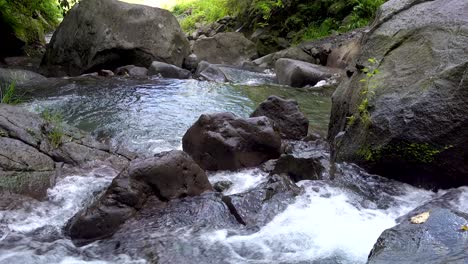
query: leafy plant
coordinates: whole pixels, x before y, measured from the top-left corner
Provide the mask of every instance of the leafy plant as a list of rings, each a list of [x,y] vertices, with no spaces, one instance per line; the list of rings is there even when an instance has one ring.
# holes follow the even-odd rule
[[[369,110],[369,101],[373,98],[375,94],[375,90],[378,86],[378,82],[373,78],[381,72],[377,68],[379,63],[376,58],[369,58],[367,62],[371,65],[369,67],[365,67],[362,71],[365,75],[365,77],[358,81],[363,84],[362,92],[360,93],[365,97],[358,106],[358,110],[359,116],[361,120],[366,126],[370,125],[371,121]]]
[[[15,82],[13,82],[9,85],[5,87],[0,87],[0,103],[9,104],[17,104],[21,103],[21,95],[20,97],[17,93]]]
[[[44,120],[48,122],[52,127],[48,132],[48,138],[51,144],[54,148],[58,148],[63,143],[62,139],[64,135],[63,126],[63,117],[60,113],[53,111],[50,110],[50,109],[46,109],[42,111],[41,116]]]

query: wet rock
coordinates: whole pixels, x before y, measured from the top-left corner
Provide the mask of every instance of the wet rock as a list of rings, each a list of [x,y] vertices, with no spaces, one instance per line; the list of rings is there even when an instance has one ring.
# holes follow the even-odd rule
[[[306,136],[308,132],[309,120],[305,116],[300,110],[297,101],[293,100],[288,100],[281,98],[277,96],[270,96],[267,100],[261,103],[258,107],[251,115],[251,117],[265,116],[273,120],[278,126],[281,132],[282,138],[289,139],[296,139],[298,140]]]
[[[181,197],[198,195],[208,190],[213,190],[204,171],[197,165],[187,153],[180,151],[171,151],[158,154],[153,158],[146,159],[138,162],[133,163],[129,170],[130,178],[147,183],[155,192],[160,199],[165,200],[169,200]]]
[[[214,190],[218,192],[223,192],[227,190],[232,187],[233,183],[230,181],[218,181],[220,182],[216,182],[213,186]]]
[[[297,47],[292,47],[269,54],[253,61],[255,64],[263,68],[274,68],[276,61],[282,58],[297,60],[320,65],[335,68],[344,69],[352,63],[359,53],[360,41],[363,35],[362,29],[351,32],[332,36],[317,40],[301,42]]]
[[[183,149],[192,156],[197,163],[204,169],[209,170],[234,170],[247,167],[257,166],[266,161],[272,159],[279,157],[281,150],[281,139],[279,130],[272,120],[265,117],[258,117],[245,119],[237,117],[231,113],[219,113],[215,114],[207,114],[201,115],[197,121],[186,133],[183,138]]]
[[[183,68],[184,68],[192,72],[195,72],[197,69],[200,62],[200,61],[197,56],[198,55],[192,54],[189,55],[189,56],[185,58],[183,64]]]
[[[187,197],[162,203],[153,197],[148,200],[143,208],[131,219],[124,223],[121,227],[111,238],[97,242],[99,252],[106,257],[121,254],[126,254],[138,258],[144,258],[150,262],[167,263],[222,263],[224,255],[219,255],[221,251],[217,251],[216,256],[206,255],[210,250],[206,251],[200,237],[200,233],[226,228],[231,230],[243,227],[230,212],[228,206],[223,202],[221,193],[212,192],[193,197]],[[218,261],[211,262],[214,258]]]
[[[67,15],[54,34],[42,62],[41,68],[50,75],[57,76],[68,75],[77,76],[87,72],[91,72],[103,69],[115,69],[120,66],[133,64],[139,66],[149,67],[152,62],[156,60],[182,67],[183,60],[189,53],[189,44],[176,19],[169,11],[142,5],[135,5],[113,0],[82,0],[79,5],[75,5]]]
[[[256,83],[260,84],[269,83],[277,83],[274,75],[265,73],[254,66],[249,65],[245,63],[243,66],[234,66],[218,64],[211,64],[207,62],[201,61],[195,75],[195,76],[202,80],[218,82],[245,83]]]
[[[287,141],[285,144],[286,154],[284,154],[270,166],[269,171],[272,174],[283,174],[288,176],[295,182],[306,180],[321,180],[323,175],[327,170],[329,166],[329,145],[324,141],[319,140],[310,142],[296,141]]]
[[[369,264],[378,263],[426,263],[430,264],[441,263],[464,263],[468,257],[468,253],[466,247],[468,244],[468,233],[460,228],[468,222],[468,214],[444,208],[434,207],[429,212],[429,217],[426,222],[419,224],[412,224],[408,218],[395,227],[387,230],[382,233],[371,252],[368,261]]]
[[[148,75],[159,75],[164,78],[185,79],[189,79],[191,76],[191,72],[187,70],[177,67],[173,65],[161,62],[155,61],[151,64],[151,65],[148,70]]]
[[[305,62],[289,59],[280,59],[275,63],[275,68],[277,75],[279,84],[295,87],[313,86],[320,81],[330,79],[334,74],[339,74],[342,72],[340,70],[326,67]]]
[[[264,56],[253,61],[254,64],[260,67],[265,68],[274,68],[276,63],[279,59],[285,58],[302,61],[310,63],[316,63],[316,60],[302,49],[298,47],[293,47],[280,51],[267,55]]]
[[[387,3],[382,6],[370,31],[366,34],[358,60],[360,70],[363,66],[380,71],[371,81],[375,83],[374,93],[365,94],[366,86],[361,80],[367,76],[357,68],[353,76],[342,82],[332,97],[333,104],[328,139],[334,142],[334,160],[357,163],[373,173],[426,188],[447,188],[468,185],[468,130],[463,128],[468,127],[468,97],[466,80],[468,53],[464,51],[466,47],[468,18],[463,10],[468,9],[468,2],[453,1],[402,1],[396,0]],[[356,121],[349,123],[350,117]]]
[[[12,69],[0,68],[0,85],[11,85],[9,84],[14,83],[17,85],[21,85],[26,83],[30,81],[41,80],[47,79],[45,77],[37,73],[30,71],[18,69]]]
[[[70,220],[65,229],[67,233],[77,245],[81,245],[110,236],[126,221],[134,216],[145,204],[148,198],[154,196],[159,200],[165,201],[182,197],[199,195],[203,192],[213,190],[204,171],[191,159],[189,155],[181,151],[171,151],[159,154],[152,158],[134,161],[115,178],[111,185],[101,197],[84,210],[78,213]]]
[[[87,165],[92,163],[94,166],[105,165],[119,170],[126,166],[128,159],[112,152],[109,145],[98,142],[83,132],[66,125],[44,120],[39,116],[21,108],[0,103],[0,143],[2,147],[0,151],[0,188],[39,199],[45,198],[47,189],[54,186],[56,177],[61,175],[63,165],[73,168]]]
[[[116,69],[115,73],[116,75],[127,76],[147,76],[148,71],[149,70],[143,67],[139,67],[134,65],[126,65],[128,66],[123,66]]]
[[[324,169],[320,161],[314,157],[308,158],[304,158],[294,157],[293,155],[283,154],[276,162],[274,169],[271,173],[278,174],[285,174],[289,176],[292,180],[296,182],[304,180],[318,180],[322,179],[321,173],[322,173]]]
[[[113,71],[109,70],[108,70],[103,69],[99,71],[98,74],[100,76],[107,77],[111,77],[115,75]]]
[[[224,198],[226,203],[232,205],[231,211],[233,211],[240,221],[249,226],[262,226],[268,223],[278,214],[285,210],[288,205],[294,202],[295,198],[302,190],[297,186],[287,177],[276,175],[272,175],[266,182],[261,184],[253,189],[244,193],[228,196]]]
[[[201,61],[203,62],[200,62],[196,71],[195,76],[204,80],[210,81],[221,82],[226,82],[228,81],[226,76],[223,71],[222,71],[218,65],[211,64],[205,61]]]
[[[256,231],[270,221],[278,214],[284,211],[289,204],[295,201],[295,197],[302,190],[296,186],[286,177],[274,176],[266,182],[243,194],[224,196],[220,193],[210,192],[194,197],[187,197],[162,203],[153,197],[149,199],[141,210],[131,219],[126,222],[111,238],[98,242],[99,251],[106,255],[127,254],[133,257],[143,258],[149,261],[164,263],[226,263],[232,256],[232,244],[218,243],[217,236],[223,236],[224,231],[227,238],[238,235],[248,235]],[[251,250],[245,249],[243,253]]]
[[[231,32],[227,33],[221,33],[209,38],[199,39],[194,43],[193,52],[201,62],[203,60],[213,64],[223,64],[237,66],[241,66],[244,61],[248,61],[255,58],[257,55],[255,44],[246,38],[240,33]]]

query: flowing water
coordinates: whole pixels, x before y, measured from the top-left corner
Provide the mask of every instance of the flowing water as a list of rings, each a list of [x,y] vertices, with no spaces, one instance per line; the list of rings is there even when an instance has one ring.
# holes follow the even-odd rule
[[[229,111],[246,118],[259,103],[272,94],[296,99],[311,121],[310,128],[322,134],[326,133],[331,103],[329,90],[315,91],[265,85],[249,86],[211,83],[192,80],[142,79],[141,80],[86,78],[70,80],[56,80],[50,83],[35,86],[34,99],[23,105],[33,111],[48,109],[61,113],[65,122],[92,133],[98,138],[111,140],[115,146],[120,145],[143,154],[151,154],[167,150],[181,148],[181,138],[190,125],[203,113]],[[232,235],[227,229],[205,231],[199,238],[205,249],[215,244],[228,250],[227,263],[365,263],[369,252],[382,231],[395,225],[394,220],[437,194],[398,183],[385,181],[355,180],[362,187],[378,193],[379,199],[387,197],[389,202],[384,206],[366,196],[353,191],[344,184],[316,181],[305,181],[298,183],[305,189],[286,210],[275,217],[270,223],[253,233]],[[6,211],[0,211],[0,264],[23,263],[68,263],[146,263],[141,259],[133,259],[125,255],[113,256],[112,260],[104,260],[86,249],[95,245],[78,248],[62,235],[62,229],[68,219],[109,185],[118,172],[105,167],[101,167],[64,178],[48,191],[48,200],[42,202],[26,200]],[[224,192],[230,194],[241,193],[265,181],[267,175],[258,169],[248,169],[237,172],[219,172],[209,174],[210,181],[215,182],[228,179],[235,184]],[[342,163],[341,168],[349,179],[359,179],[366,173]],[[398,188],[398,192],[384,192],[387,188],[391,190]],[[371,190],[379,185],[380,190]]]

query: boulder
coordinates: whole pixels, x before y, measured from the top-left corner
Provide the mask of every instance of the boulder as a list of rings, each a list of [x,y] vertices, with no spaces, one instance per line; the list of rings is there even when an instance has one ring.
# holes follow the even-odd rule
[[[140,67],[132,65],[125,65],[127,66],[123,66],[116,69],[115,73],[116,75],[125,76],[147,76],[148,71],[149,70],[143,67]]]
[[[46,78],[45,77],[37,73],[30,71],[19,69],[14,69],[0,68],[0,86],[7,86],[11,84],[11,83],[15,83],[15,85],[21,85],[26,83],[26,82],[39,80],[43,80]]]
[[[286,153],[281,155],[280,158],[274,161],[270,166],[263,168],[271,174],[283,174],[289,176],[295,183],[304,180],[322,180],[322,175],[327,172],[329,165],[329,147],[328,143],[322,140],[318,140],[309,142],[299,141],[287,141],[283,143]]]
[[[189,79],[191,76],[191,72],[173,65],[161,62],[155,61],[151,64],[151,65],[148,70],[148,75],[159,75],[164,78],[185,79]]]
[[[198,55],[192,54],[189,55],[189,56],[185,58],[183,64],[183,68],[188,70],[192,72],[195,72],[197,69],[200,62],[200,61],[197,56]]]
[[[183,138],[183,148],[204,170],[236,170],[242,168],[257,166],[270,159],[274,159],[279,157],[281,152],[281,137],[278,128],[273,121],[266,117],[257,117],[245,119],[237,117],[231,113],[217,113],[215,114],[203,114],[186,133]]]
[[[299,140],[307,136],[309,124],[309,120],[305,116],[300,110],[297,101],[293,100],[288,100],[281,98],[277,96],[270,96],[267,100],[261,103],[258,107],[251,115],[251,117],[265,116],[273,120],[278,126],[280,130],[282,138],[287,139],[294,139]]]
[[[142,258],[152,263],[226,263],[226,260],[232,258],[233,244],[219,242],[224,235],[233,238],[252,234],[270,222],[277,215],[285,210],[288,205],[296,201],[296,196],[302,191],[292,182],[287,177],[273,176],[263,183],[244,193],[227,196],[217,192],[210,192],[194,197],[187,197],[171,200],[164,204],[150,197],[141,210],[133,218],[126,221],[112,237],[93,244],[93,253],[99,250],[99,256],[115,256],[121,254],[125,254],[135,258]],[[237,253],[244,255],[255,250],[241,245],[242,249],[235,247]]]
[[[329,130],[329,140],[334,142],[334,161],[345,161],[357,163],[373,173],[427,188],[445,188],[459,186],[468,184],[468,106],[468,91],[467,78],[468,56],[466,49],[468,31],[467,2],[454,0],[418,1],[392,0],[382,6],[371,29],[366,35],[360,51],[358,67],[352,77],[342,82],[332,97],[333,104]],[[361,70],[367,67],[372,73],[369,77]]]
[[[194,43],[193,52],[201,62],[203,60],[213,64],[224,64],[236,66],[241,66],[243,62],[255,59],[257,55],[255,44],[243,36],[243,34],[234,32],[230,32],[226,33],[220,33],[208,38],[199,39]]]
[[[349,65],[351,64],[358,54],[360,45],[359,44],[363,34],[362,30],[358,30],[347,33],[335,35],[318,40],[304,41],[297,46],[288,48],[277,52],[266,55],[258,59],[254,60],[255,64],[263,68],[274,68],[275,64],[278,59],[284,58],[302,61],[329,67],[345,69]]]
[[[143,206],[149,198],[154,196],[157,200],[166,201],[187,196],[195,196],[212,189],[207,177],[203,170],[191,159],[189,155],[181,151],[172,151],[159,154],[152,158],[134,161],[115,178],[110,186],[104,194],[92,204],[74,216],[68,223],[65,229],[75,244],[82,245],[110,236],[126,221],[135,215]]]
[[[84,166],[107,166],[119,170],[126,166],[128,159],[111,151],[109,145],[98,142],[83,132],[52,120],[45,120],[38,115],[31,113],[24,109],[0,103],[0,143],[2,147],[0,151],[0,190],[5,190],[39,199],[45,198],[47,194],[47,189],[54,186],[57,177],[62,175],[63,167],[67,167],[68,171]]]
[[[467,212],[461,212],[442,207],[431,207],[430,211],[424,212],[428,217],[427,220],[423,220],[419,223],[411,221],[411,217],[416,217],[420,215],[419,211],[410,212],[402,223],[383,232],[374,246],[369,256],[368,264],[380,263],[384,264],[397,263],[426,263],[430,264],[447,263],[464,263],[468,257],[467,247],[468,243],[468,235],[467,231],[463,231],[462,227],[468,223],[468,216]]]
[[[147,6],[130,4],[115,0],[83,0],[72,8],[55,32],[44,56],[41,66],[44,71],[53,76],[68,75],[77,76],[84,73],[93,72],[104,68],[114,70],[118,67],[131,64],[139,66],[148,67],[155,60],[164,62],[178,66],[182,65],[183,60],[189,53],[189,43],[181,29],[177,20],[169,11]]]
[[[254,83],[259,84],[272,83],[276,83],[276,77],[273,75],[262,71],[257,67],[248,65],[238,66],[234,66],[218,64],[211,64],[205,61],[199,63],[195,76],[200,79],[203,80],[218,82],[245,83],[252,84]]]
[[[226,76],[223,71],[222,71],[218,65],[211,64],[205,61],[201,61],[198,65],[197,69],[194,75],[203,80],[219,82],[226,82],[228,81]]]
[[[275,63],[280,59],[285,58],[302,61],[310,63],[315,63],[317,62],[315,58],[314,58],[309,54],[305,52],[302,48],[298,47],[292,47],[287,49],[283,50],[270,54],[264,56],[253,61],[254,64],[260,67],[265,68],[273,68],[275,67]]]
[[[237,216],[236,218],[245,225],[250,226],[263,226],[269,223],[277,215],[286,209],[289,205],[295,201],[295,197],[301,193],[301,189],[287,177],[276,175],[271,175],[267,181],[252,189],[244,193],[224,197],[224,201],[230,206],[232,212]]]
[[[318,65],[296,60],[288,59],[278,59],[275,64],[275,70],[277,74],[279,84],[295,87],[313,86],[319,82],[319,81],[326,80],[332,77],[336,74],[340,75],[341,70],[326,67]]]

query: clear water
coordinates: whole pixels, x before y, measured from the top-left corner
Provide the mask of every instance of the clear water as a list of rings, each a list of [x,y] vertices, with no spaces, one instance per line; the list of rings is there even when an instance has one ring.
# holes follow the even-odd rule
[[[272,94],[297,99],[301,107],[311,120],[311,128],[322,133],[326,132],[330,106],[330,92],[315,92],[275,86],[250,86],[219,84],[194,81],[165,80],[85,79],[81,80],[59,80],[42,86],[38,85],[32,93],[34,99],[23,106],[38,112],[47,107],[62,113],[65,122],[90,132],[103,139],[108,138],[116,144],[120,144],[133,150],[148,154],[181,147],[181,139],[186,130],[203,112],[231,111],[240,116],[248,116],[258,104]],[[365,263],[369,252],[382,231],[395,225],[395,219],[434,196],[431,192],[416,189],[403,184],[399,185],[402,193],[392,198],[394,202],[384,210],[371,206],[363,206],[363,197],[341,186],[327,183],[305,181],[300,183],[305,190],[285,211],[278,215],[268,224],[253,234],[228,236],[228,230],[211,231],[202,235],[202,241],[207,245],[214,243],[220,244],[229,249],[230,255],[226,261],[230,263],[310,263],[333,259],[338,263]],[[19,207],[6,211],[0,211],[0,264],[22,263],[45,264],[59,263],[63,264],[146,263],[140,259],[132,259],[126,255],[116,256],[112,261],[107,262],[94,255],[85,252],[85,248],[77,248],[63,236],[61,230],[68,219],[107,186],[118,172],[103,167],[65,178],[48,191],[48,201],[38,202],[25,200]],[[210,174],[210,181],[215,182],[228,179],[235,184],[225,192],[231,194],[243,192],[264,181],[267,175],[255,168],[236,172],[219,172]],[[252,255],[245,254],[246,247],[256,253]],[[349,171],[359,177],[359,171]],[[373,188],[370,182],[366,188]]]
[[[180,147],[181,139],[185,132],[198,118],[201,114],[225,111],[231,112],[242,117],[248,117],[262,101],[271,95],[275,95],[298,100],[300,106],[311,121],[310,128],[323,135],[326,133],[331,105],[330,91],[316,92],[278,86],[261,85],[255,86],[222,84],[189,80],[170,80],[166,79],[140,80],[94,78],[71,81],[61,80],[51,84],[35,86],[34,101],[25,105],[36,112],[47,108],[61,113],[68,124],[72,125],[101,137],[111,138],[117,144],[121,144],[135,151],[146,153],[155,153]]]

